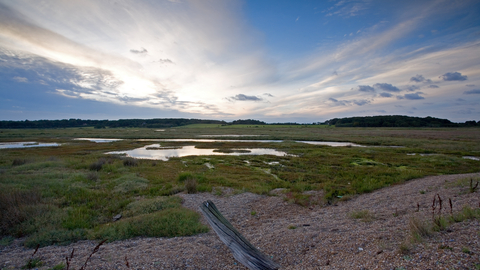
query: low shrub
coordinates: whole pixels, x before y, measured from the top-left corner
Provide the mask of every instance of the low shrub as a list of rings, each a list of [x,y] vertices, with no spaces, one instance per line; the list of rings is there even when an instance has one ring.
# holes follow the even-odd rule
[[[92,163],[89,167],[90,170],[95,171],[100,171],[105,163],[106,163],[107,160],[105,158],[101,158],[96,161],[97,162]]]
[[[27,163],[27,160],[25,159],[14,159],[12,163],[12,166],[18,166],[23,165]]]
[[[4,235],[8,233],[14,227],[18,225],[30,217],[29,215],[28,208],[29,205],[34,205],[40,202],[41,196],[39,192],[35,190],[4,190],[0,192],[0,235]]]
[[[90,172],[85,176],[86,178],[87,179],[91,181],[95,181],[94,182],[98,181],[99,178],[97,173],[95,172]]]
[[[123,165],[126,166],[134,167],[138,166],[138,161],[136,159],[129,157],[127,158],[125,158],[123,162]]]
[[[185,181],[185,189],[186,189],[188,194],[192,194],[197,193],[197,183],[196,179],[189,179]]]

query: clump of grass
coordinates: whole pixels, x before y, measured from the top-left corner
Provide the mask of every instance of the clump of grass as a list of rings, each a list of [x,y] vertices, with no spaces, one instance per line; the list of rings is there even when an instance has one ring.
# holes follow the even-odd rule
[[[469,206],[464,206],[461,211],[457,213],[452,215],[450,218],[451,221],[456,222],[463,222],[464,220],[473,219],[477,218],[478,220],[480,217],[480,209],[473,209]]]
[[[88,238],[88,230],[84,229],[73,229],[75,230],[59,229],[46,228],[35,233],[30,236],[25,240],[24,245],[31,248],[37,246],[35,245],[39,245],[42,247],[56,244],[57,245],[67,245],[73,242],[79,241],[80,240],[84,240]]]
[[[255,216],[257,212],[253,210],[249,213],[253,216]]]
[[[181,207],[181,198],[174,196],[170,196],[168,197],[158,197],[150,199],[145,199],[133,202],[127,205],[125,208],[126,209],[124,215],[126,217],[130,217],[143,214],[147,214],[167,209]]]
[[[139,236],[158,237],[164,237],[187,236],[209,231],[207,227],[199,222],[199,214],[190,210],[182,208],[172,208],[152,213],[141,215],[129,218],[123,219],[112,224],[102,225],[95,229],[94,237],[98,239],[107,239],[110,241],[126,239]]]
[[[411,246],[407,241],[403,241],[400,245],[399,247],[399,251],[400,253],[405,255],[410,253],[412,247]]]
[[[450,224],[449,225],[448,219],[442,216],[438,216],[434,218],[434,221],[433,230],[438,231],[443,231],[447,229]]]
[[[285,194],[285,200],[289,201],[288,202],[297,204],[302,206],[307,207],[311,204],[310,197],[311,199],[311,195],[309,194],[305,194],[297,192],[288,192],[286,193]]]
[[[50,270],[62,270],[66,268],[66,266],[63,262],[61,263],[60,263],[56,265],[51,268],[47,269]]]
[[[190,172],[183,172],[178,175],[177,180],[179,182],[185,182],[187,180],[191,179],[195,179],[195,176]]]
[[[462,252],[467,254],[471,254],[472,252],[466,247],[462,247]]]
[[[355,219],[359,219],[364,222],[370,222],[374,220],[375,219],[375,215],[368,210],[361,210],[357,211],[353,211],[349,213],[349,217]]]
[[[39,258],[31,258],[27,261],[26,265],[22,266],[21,269],[30,269],[43,266],[44,264],[44,262]]]
[[[414,217],[411,217],[409,221],[409,230],[411,238],[413,242],[422,242],[425,237],[429,237],[433,234],[431,226],[427,223],[426,222]]]
[[[298,228],[294,225],[290,225],[289,224],[288,229],[292,229],[291,230]]]

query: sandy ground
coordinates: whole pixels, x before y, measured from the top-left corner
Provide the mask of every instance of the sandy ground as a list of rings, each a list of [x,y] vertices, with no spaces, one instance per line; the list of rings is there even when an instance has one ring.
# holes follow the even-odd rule
[[[480,207],[480,190],[470,194],[467,186],[456,185],[459,179],[470,177],[480,177],[480,173],[474,174],[434,176],[409,181],[327,206],[318,204],[310,207],[304,207],[286,202],[282,196],[265,196],[248,193],[234,195],[227,192],[219,197],[210,193],[190,194],[177,194],[184,199],[184,206],[199,212],[198,205],[207,199],[213,201],[224,215],[250,242],[281,265],[283,269],[480,269],[480,220],[470,220],[453,224],[446,230],[438,232],[420,242],[411,243],[409,223],[413,217],[430,222],[432,218],[431,208],[433,197],[438,193],[443,200],[443,216],[449,216],[448,198],[452,200],[454,213],[459,212],[465,204],[475,209]],[[85,269],[247,269],[235,261],[229,250],[218,238],[214,232],[190,237],[162,238],[140,238],[103,244],[93,256]],[[66,246],[53,246],[40,248],[35,256],[46,263],[37,269],[48,269],[62,262],[75,250],[69,269],[79,269],[98,243],[94,241],[82,241]],[[0,269],[21,269],[35,250],[24,248],[20,239],[9,246],[0,247]],[[350,213],[366,210],[374,217],[369,221],[352,218]]]

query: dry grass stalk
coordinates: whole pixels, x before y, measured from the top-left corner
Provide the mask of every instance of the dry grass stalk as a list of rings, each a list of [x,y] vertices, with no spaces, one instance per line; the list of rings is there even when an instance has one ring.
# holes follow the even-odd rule
[[[102,241],[93,249],[93,251],[92,252],[87,259],[84,264],[79,270],[85,270],[85,267],[86,269],[87,264],[93,255],[94,254],[98,251],[101,245],[107,241],[107,239],[106,239]]]
[[[125,265],[128,267],[126,268],[130,268],[129,262],[126,255],[125,256]]]
[[[453,214],[453,206],[451,198],[449,198],[450,213],[452,216]]]
[[[473,178],[470,178],[470,191],[471,193],[476,192],[474,191],[478,188],[479,182],[477,181],[474,187],[473,182]]]

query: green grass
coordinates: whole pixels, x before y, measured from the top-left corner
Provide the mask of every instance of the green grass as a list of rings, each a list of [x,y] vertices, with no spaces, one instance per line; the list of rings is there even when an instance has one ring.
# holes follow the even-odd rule
[[[182,207],[179,198],[173,195],[179,192],[210,192],[218,187],[230,187],[239,192],[252,192],[265,195],[274,188],[285,188],[291,202],[306,206],[312,204],[310,196],[302,193],[311,190],[325,190],[325,200],[337,200],[428,175],[478,172],[478,161],[463,159],[463,155],[478,156],[480,152],[480,128],[465,129],[337,128],[321,126],[245,125],[226,126],[210,125],[191,125],[158,132],[154,129],[97,129],[85,128],[57,129],[1,130],[0,141],[34,141],[63,143],[60,147],[18,149],[0,149],[0,243],[9,244],[14,237],[26,237],[25,246],[65,244],[84,239],[124,239],[137,236],[179,236],[203,232],[207,229],[198,222],[198,215]],[[287,152],[293,156],[193,156],[181,158],[172,158],[168,161],[134,160],[123,157],[104,155],[105,152],[139,148],[152,143],[135,139],[180,138],[194,138],[198,135],[215,135],[262,135],[242,138],[285,140],[281,143],[241,142],[161,142],[162,146],[179,146],[195,144],[199,148],[213,148],[223,150],[252,147],[271,148]],[[373,147],[331,147],[296,143],[295,140],[346,141],[367,145],[401,145],[403,148]],[[108,143],[98,143],[70,140],[77,137],[120,138],[125,140]],[[477,212],[467,209],[453,216],[453,220],[477,217]],[[469,192],[469,178],[456,184],[466,187],[464,192]],[[112,223],[112,217],[120,214],[124,217]],[[419,156],[420,153],[439,154],[434,156]],[[208,169],[204,163],[211,163],[215,168]],[[168,225],[157,225],[157,221]],[[407,153],[418,153],[413,156]]]

